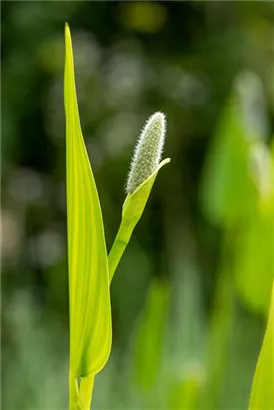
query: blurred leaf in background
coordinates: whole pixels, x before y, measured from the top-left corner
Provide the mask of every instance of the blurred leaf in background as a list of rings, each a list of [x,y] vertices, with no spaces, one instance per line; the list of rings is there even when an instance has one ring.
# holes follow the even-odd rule
[[[254,182],[257,188],[257,204],[251,216],[247,219],[245,228],[240,232],[237,241],[237,257],[236,280],[238,292],[250,309],[260,313],[267,314],[270,300],[271,290],[271,286],[274,276],[273,249],[274,251],[274,202],[273,157],[268,147],[262,144],[257,144],[254,148],[250,158],[255,168]]]
[[[253,382],[250,402],[249,406],[249,410],[262,408],[268,410],[272,409],[274,405],[274,392],[273,388],[274,382],[274,316],[274,286],[272,292],[272,296],[269,310],[269,314],[267,326],[260,354],[258,360],[255,373]]]
[[[134,369],[136,384],[145,392],[149,391],[154,385],[159,373],[164,342],[164,337],[169,304],[170,292],[167,284],[156,281],[152,281],[147,298],[147,302],[140,320],[134,343],[135,344],[133,353],[134,361]]]
[[[250,174],[250,150],[256,141],[266,140],[266,124],[263,93],[261,82],[257,76],[250,72],[243,72],[235,79],[235,86],[225,108],[208,154],[202,190],[202,203],[206,213],[213,222],[225,226],[233,226],[254,211],[256,195]]]

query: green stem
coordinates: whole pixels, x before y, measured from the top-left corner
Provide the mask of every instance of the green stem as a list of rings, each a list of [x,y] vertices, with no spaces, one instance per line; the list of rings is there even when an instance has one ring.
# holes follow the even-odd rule
[[[76,410],[78,405],[78,394],[79,396],[78,390],[77,379],[70,372],[69,377],[69,410]]]
[[[108,257],[109,271],[109,278],[111,282],[116,269],[126,247],[127,246],[133,231],[136,225],[140,219],[144,210],[157,174],[161,167],[171,161],[168,157],[162,161],[151,175],[131,194],[128,194],[124,202],[122,212],[122,220],[115,240]]]
[[[122,220],[121,224],[110,252],[108,257],[109,273],[110,284],[112,279],[119,262],[124,252],[124,251],[128,244],[135,225],[130,224],[126,223]]]
[[[81,410],[90,410],[92,395],[93,391],[94,379],[95,375],[94,374],[90,374],[89,376],[82,378],[81,379],[80,387],[79,392],[79,399],[81,406]]]

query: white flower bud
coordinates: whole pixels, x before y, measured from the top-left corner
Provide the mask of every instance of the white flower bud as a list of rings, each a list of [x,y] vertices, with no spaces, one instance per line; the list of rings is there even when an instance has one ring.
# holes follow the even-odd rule
[[[144,181],[155,171],[160,162],[164,144],[166,128],[166,122],[165,115],[160,112],[155,112],[148,120],[143,130],[142,131],[137,143],[132,160],[128,177],[126,187],[126,192],[129,194],[135,191],[140,185]]]

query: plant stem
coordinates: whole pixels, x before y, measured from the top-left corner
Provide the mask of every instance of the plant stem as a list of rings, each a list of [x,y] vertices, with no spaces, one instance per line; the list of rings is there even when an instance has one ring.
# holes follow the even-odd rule
[[[81,406],[81,410],[90,410],[92,395],[95,375],[94,374],[90,374],[89,376],[82,378],[81,379],[80,387],[79,392],[79,399]]]
[[[108,257],[109,272],[109,276],[110,284],[112,279],[119,262],[129,242],[134,226],[127,224],[122,220],[119,229]]]
[[[77,379],[70,372],[69,377],[69,410],[75,410],[77,409],[78,401],[78,390]]]

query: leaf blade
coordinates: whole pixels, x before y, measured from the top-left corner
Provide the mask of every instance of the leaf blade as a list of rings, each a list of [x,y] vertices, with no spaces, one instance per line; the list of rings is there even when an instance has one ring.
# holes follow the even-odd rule
[[[66,23],[65,32],[65,43],[66,49],[64,89],[65,93],[67,164],[67,199],[69,282],[70,306],[70,368],[74,377],[84,377],[91,373],[95,374],[102,369],[108,358],[111,346],[111,320],[108,269],[107,256],[102,217],[98,194],[89,161],[82,134],[78,109],[74,75],[73,53],[69,26]]]
[[[270,410],[274,408],[274,285],[273,283],[272,293],[272,297],[267,327],[261,350],[257,364],[254,377],[249,407],[249,410]]]

